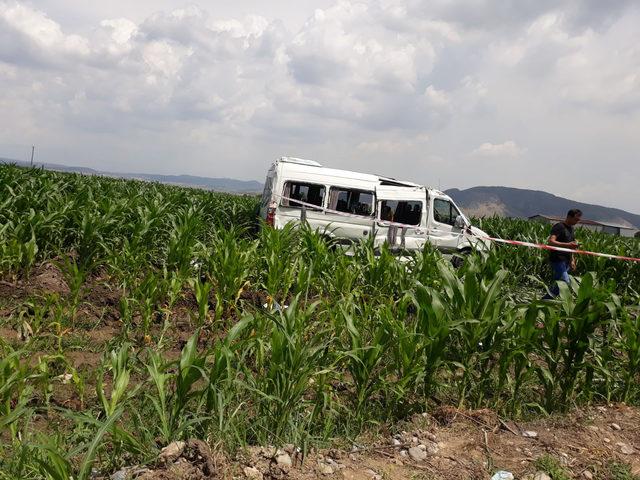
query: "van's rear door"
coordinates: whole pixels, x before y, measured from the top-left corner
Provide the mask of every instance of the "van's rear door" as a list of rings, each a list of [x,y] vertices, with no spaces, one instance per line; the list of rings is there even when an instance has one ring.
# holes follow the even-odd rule
[[[276,164],[274,163],[267,172],[267,176],[265,182],[263,191],[260,202],[259,211],[259,215],[263,220],[267,220],[267,211],[273,201],[274,203],[273,190],[274,186],[276,182]]]
[[[425,187],[417,187],[382,185],[376,188],[377,207],[376,246],[387,242],[393,247],[415,250],[422,249],[427,239],[427,195]]]

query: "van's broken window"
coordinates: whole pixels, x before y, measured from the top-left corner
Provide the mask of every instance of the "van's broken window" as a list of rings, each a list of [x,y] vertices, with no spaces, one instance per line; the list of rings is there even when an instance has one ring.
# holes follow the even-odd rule
[[[264,188],[261,200],[261,207],[267,207],[269,203],[271,200],[272,194],[272,190],[274,178],[272,175],[271,177],[267,177]]]
[[[282,198],[282,205],[288,207],[302,207],[301,203],[294,201],[297,200],[321,207],[323,204],[325,189],[324,185],[320,185],[305,183],[291,182],[287,182],[286,181],[283,196],[287,198]]]
[[[330,188],[329,208],[337,211],[359,215],[370,216],[373,214],[374,196],[373,192],[335,187]]]
[[[422,217],[422,202],[418,201],[406,201],[384,200],[380,202],[380,220],[412,225],[419,225]]]

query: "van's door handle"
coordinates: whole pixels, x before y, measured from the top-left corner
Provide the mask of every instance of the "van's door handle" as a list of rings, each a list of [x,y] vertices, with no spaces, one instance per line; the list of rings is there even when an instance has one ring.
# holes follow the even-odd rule
[[[363,235],[366,235],[364,236],[368,235],[368,230],[364,230],[363,233]]]

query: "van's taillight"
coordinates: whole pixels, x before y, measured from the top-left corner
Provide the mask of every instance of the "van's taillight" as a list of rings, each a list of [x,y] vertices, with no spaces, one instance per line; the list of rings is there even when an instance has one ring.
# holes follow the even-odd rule
[[[275,215],[276,209],[277,208],[269,206],[267,210],[266,219],[266,224],[273,227],[275,224]]]

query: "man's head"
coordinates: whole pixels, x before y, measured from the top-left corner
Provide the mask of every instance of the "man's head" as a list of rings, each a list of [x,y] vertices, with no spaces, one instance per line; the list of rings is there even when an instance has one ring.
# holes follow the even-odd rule
[[[565,222],[569,225],[576,225],[581,219],[582,215],[582,211],[579,209],[572,209],[568,211]]]

